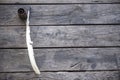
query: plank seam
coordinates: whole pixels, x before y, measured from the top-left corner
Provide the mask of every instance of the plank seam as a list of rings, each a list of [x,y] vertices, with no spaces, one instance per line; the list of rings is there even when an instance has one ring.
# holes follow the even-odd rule
[[[109,72],[116,71],[120,71],[120,69],[111,69],[109,70],[41,70],[41,72]],[[1,73],[34,73],[34,71],[7,71],[9,72],[5,71],[7,72],[0,72]]]
[[[85,26],[92,25],[120,25],[120,23],[114,23],[116,24],[112,23],[113,24],[106,23],[108,24],[104,23],[106,24],[48,24],[36,25],[29,25],[32,26],[78,26],[87,25]],[[26,26],[24,25],[0,25],[0,27],[3,26],[1,27],[12,26]]]
[[[105,3],[99,2],[94,2],[90,3],[0,3],[0,5],[70,5],[83,4],[120,4],[120,2],[105,2],[107,3],[103,2]]]
[[[68,48],[120,48],[120,46],[67,46],[65,47],[32,47],[35,49],[55,49]],[[27,47],[7,47],[3,48],[5,47],[0,47],[0,49],[27,49]]]

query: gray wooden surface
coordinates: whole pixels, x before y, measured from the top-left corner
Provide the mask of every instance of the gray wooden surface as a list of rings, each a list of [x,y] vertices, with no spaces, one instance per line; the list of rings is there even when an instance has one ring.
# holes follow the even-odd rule
[[[120,53],[119,55],[120,49],[120,48],[72,48],[74,49],[70,48],[66,49],[60,48],[62,49],[35,49],[35,57],[39,68],[43,71],[51,71],[68,70],[87,70],[118,70],[120,67],[119,68],[120,62],[118,59],[120,58]],[[26,49],[0,49],[0,64],[1,62],[0,68],[0,72],[6,72],[29,71],[33,71],[30,64],[28,56],[27,51]]]
[[[0,3],[119,3],[120,1],[118,0],[0,0]]]
[[[120,26],[118,25],[88,25],[84,26],[30,26],[31,28],[31,34],[32,40],[34,44],[32,45],[35,47],[69,47],[73,46],[74,47],[78,47],[82,46],[83,47],[88,46],[86,47],[93,46],[91,47],[98,46],[120,46]],[[4,48],[15,47],[19,48],[20,47],[26,47],[25,32],[25,26],[1,26],[0,29],[0,48]]]
[[[0,0],[0,80],[120,80],[120,0]],[[25,23],[19,19],[17,14],[17,10],[22,7],[27,9],[31,7],[30,23],[31,31],[31,35],[33,43],[35,54],[35,58],[38,66],[43,73],[40,75],[35,75],[32,68],[28,57],[28,53],[26,48],[25,31]]]
[[[108,71],[105,71],[101,72],[41,72],[43,73],[39,76],[38,76],[33,73],[1,73],[0,76],[0,80],[120,80],[119,73],[120,75],[120,72],[118,71],[108,72],[110,71],[106,72]]]
[[[71,4],[67,5],[6,5],[0,5],[0,11],[3,11],[0,14],[0,25],[24,25],[17,15],[17,12],[18,8],[24,7],[28,8],[31,7],[30,25],[60,25],[81,24],[119,24],[120,22],[120,5],[118,4],[86,4]]]

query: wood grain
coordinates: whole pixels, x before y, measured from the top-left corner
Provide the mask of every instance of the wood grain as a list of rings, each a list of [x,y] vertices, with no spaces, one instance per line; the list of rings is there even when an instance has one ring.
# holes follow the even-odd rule
[[[118,70],[119,68],[117,58],[120,58],[117,56],[120,56],[120,49],[118,48],[76,48],[70,49],[72,48],[64,49],[60,48],[62,49],[34,49],[35,53],[35,56],[38,67],[42,70],[40,71],[50,71],[67,70],[94,70]],[[0,68],[0,72],[9,72],[29,71],[33,71],[31,66],[29,60],[28,56],[27,51],[26,49],[0,49],[0,64],[1,62]]]
[[[120,5],[118,4],[86,4],[73,4],[75,5],[70,4],[68,5],[6,5],[0,5],[0,11],[3,11],[1,12],[0,13],[0,25],[25,25],[19,18],[17,14],[18,7],[19,8],[23,7],[27,8],[31,7],[30,25],[60,25],[81,24],[119,24],[120,22]]]
[[[51,72],[41,72],[43,73],[39,76],[37,76],[33,73],[0,73],[0,80],[120,80],[119,73],[120,75],[120,72],[119,71],[107,72],[103,71],[105,72],[69,72],[71,73],[67,72],[53,72],[55,73]]]
[[[118,0],[28,0],[30,1],[26,0],[0,0],[0,3],[119,3],[120,1]]]
[[[86,47],[93,46],[120,46],[120,26],[118,25],[89,25],[85,26],[30,26],[31,28],[31,37],[34,44],[32,45],[35,47],[77,47],[81,46],[83,47],[88,46]],[[13,47],[15,48],[26,47],[25,32],[25,26],[1,26],[0,29],[0,48],[9,48]]]

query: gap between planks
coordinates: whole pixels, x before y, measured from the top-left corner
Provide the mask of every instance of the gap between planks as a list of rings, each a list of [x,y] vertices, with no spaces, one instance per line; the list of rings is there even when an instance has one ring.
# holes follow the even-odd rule
[[[69,46],[67,47],[33,47],[33,49],[62,49],[65,48],[63,49],[72,48],[120,48],[120,46]],[[9,47],[7,48],[8,47],[3,48],[5,47],[0,47],[0,49],[27,49],[27,47]]]
[[[109,70],[41,70],[41,72],[109,72],[116,71],[120,71],[120,69],[111,69]],[[0,72],[1,73],[31,73],[35,71],[7,71],[9,72],[6,71],[4,72]]]
[[[105,26],[106,25],[107,26],[111,26],[112,24],[112,26],[116,25],[120,25],[120,23],[106,23],[108,24],[104,23],[106,24],[102,23],[104,24],[48,24],[36,25],[29,25],[32,26],[90,26],[88,25],[93,26],[91,25],[96,26],[101,26],[101,25]],[[1,25],[0,23],[0,27],[9,27],[7,26],[12,27],[16,27],[21,26],[19,27],[25,26],[27,25]]]
[[[113,2],[109,3],[105,2],[107,3],[103,3],[99,2],[97,3],[93,2],[95,3],[0,3],[0,5],[68,5],[81,4],[120,4],[120,2]]]

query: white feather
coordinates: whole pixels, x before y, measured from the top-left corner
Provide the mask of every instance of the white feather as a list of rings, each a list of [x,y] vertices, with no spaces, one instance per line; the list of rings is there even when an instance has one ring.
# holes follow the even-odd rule
[[[33,42],[31,40],[30,34],[30,30],[29,21],[30,11],[28,9],[27,15],[26,28],[26,40],[28,51],[29,58],[31,63],[32,67],[36,74],[40,74],[39,68],[37,66],[34,55],[33,46],[32,47]]]

